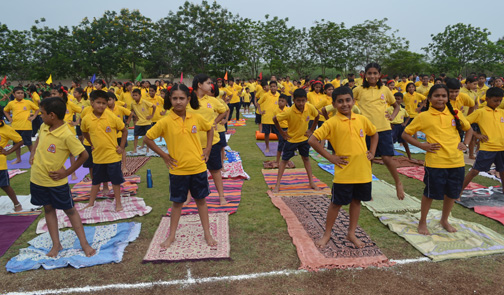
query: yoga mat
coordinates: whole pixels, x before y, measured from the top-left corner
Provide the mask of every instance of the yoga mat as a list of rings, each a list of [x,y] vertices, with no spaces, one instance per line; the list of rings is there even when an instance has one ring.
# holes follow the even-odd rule
[[[209,213],[210,231],[212,236],[217,242],[217,246],[213,247],[208,246],[205,239],[199,215],[189,215],[181,216],[177,229],[175,242],[168,249],[163,249],[159,246],[168,237],[170,230],[170,217],[165,217],[161,218],[161,222],[142,262],[144,263],[151,262],[155,263],[206,260],[218,260],[230,258],[229,230],[228,221],[228,214],[224,213]]]
[[[243,183],[243,179],[223,179],[224,196],[225,196],[227,203],[226,205],[220,205],[219,196],[214,184],[213,180],[209,180],[209,186],[211,191],[210,195],[206,197],[206,200],[209,213],[219,213],[224,212],[230,214],[236,213],[241,200],[241,190]],[[194,214],[198,214],[197,206],[194,200],[193,200],[188,204],[182,207],[182,215]],[[171,212],[171,206],[168,210],[167,215],[170,216]]]
[[[398,173],[402,174],[411,178],[413,178],[419,180],[423,182],[425,172],[424,167],[417,166],[415,167],[405,167],[397,168]],[[485,187],[481,185],[473,182],[470,182],[468,186],[465,188],[470,190],[475,189],[483,188]]]
[[[40,210],[42,206],[36,205],[31,204],[31,195],[17,195],[17,199],[22,206],[23,210],[19,212],[14,212],[14,205],[11,200],[8,196],[0,196],[0,215],[7,215],[5,214],[14,215],[23,215],[28,214],[30,215],[35,212],[37,215],[41,213]]]
[[[147,148],[145,147],[143,148],[137,147],[137,152],[135,153],[132,151],[127,151],[126,154],[127,156],[134,157],[140,156],[155,157],[159,157],[159,155],[153,151],[149,149],[149,152],[147,152]],[[168,153],[168,148],[167,150],[166,146],[159,146],[159,147],[163,152]]]
[[[113,221],[131,218],[137,216],[142,216],[147,214],[152,211],[152,207],[146,206],[144,199],[135,197],[120,198],[124,210],[117,212],[115,210],[115,200],[96,201],[94,206],[83,210],[88,204],[86,203],[76,203],[75,207],[78,211],[83,224],[90,224]],[[58,222],[58,227],[59,229],[63,228],[72,227],[72,226],[68,217],[63,210],[56,210]],[[42,218],[38,223],[36,233],[40,234],[48,231],[47,226],[46,219]]]
[[[72,196],[74,201],[84,201],[89,200],[92,185],[92,181],[82,181],[74,185],[71,190]],[[138,185],[136,184],[140,182],[140,176],[134,175],[129,176],[125,177],[125,182],[121,186],[121,196],[125,197],[130,196],[136,195],[138,189]],[[112,198],[114,197],[112,185],[110,181],[108,184],[110,191],[108,195],[104,196],[101,189],[97,195],[97,198]],[[102,189],[102,187],[99,188]]]
[[[225,157],[224,162],[227,163],[242,162],[241,158],[239,154],[239,152],[231,150],[225,150]]]
[[[245,118],[254,118],[257,116],[254,114],[243,114],[241,115]]]
[[[334,175],[334,164],[326,164],[318,163],[318,166],[323,170],[331,174],[332,175]],[[372,181],[376,181],[379,180],[373,173],[372,177]]]
[[[492,167],[489,171],[485,172],[479,172],[479,175],[485,177],[501,182],[500,175],[498,174],[500,173],[495,170],[495,167]]]
[[[227,134],[231,135],[236,133],[236,129],[232,128],[228,128],[226,132],[226,134]]]
[[[313,180],[320,190],[315,190],[310,187],[307,175],[305,169],[291,169],[289,170],[285,170],[280,183],[280,191],[277,193],[273,193],[272,190],[268,190],[267,192],[270,197],[293,196],[306,196],[327,195],[331,195],[331,190],[328,186],[313,175]],[[272,189],[275,187],[277,179],[278,171],[277,169],[267,169],[269,170],[262,169],[262,173],[269,188]]]
[[[331,162],[322,156],[317,152],[313,149],[310,149],[309,153],[310,157],[318,163],[327,164],[327,165],[332,164]],[[329,153],[333,153],[332,152],[326,149]]]
[[[467,208],[475,208],[476,206],[493,207],[504,207],[504,195],[501,188],[494,187],[485,188],[472,190],[467,189],[462,192],[461,198],[455,202]]]
[[[356,235],[365,245],[362,249],[355,248],[354,244],[347,240],[346,237],[348,232],[349,216],[344,210],[340,210],[338,217],[332,229],[331,238],[326,246],[322,248],[317,247],[314,242],[318,240],[324,234],[327,211],[330,201],[329,199],[323,196],[311,196],[307,197],[272,197],[271,199],[274,205],[279,209],[287,224],[289,234],[292,238],[297,250],[298,256],[301,262],[300,269],[304,269],[315,271],[322,269],[366,267],[372,266],[379,267],[389,266],[393,265],[364,231],[361,227],[357,227],[356,231]]]
[[[265,142],[256,142],[256,144],[266,157],[276,157],[277,153],[278,146],[278,142],[274,141],[270,141],[269,144],[270,151],[267,153],[265,152],[266,148]]]
[[[372,200],[368,202],[361,202],[365,206],[375,215],[379,213],[388,213],[410,211],[419,211],[421,202],[417,199],[405,193],[405,198],[402,200],[398,200],[395,186],[391,185],[384,181],[381,180],[377,181],[372,181]]]
[[[264,161],[263,164],[263,168],[266,169],[278,169],[278,164],[274,161]],[[295,164],[291,161],[290,160],[287,162],[286,169],[291,169],[295,168]]]
[[[0,215],[0,226],[2,230],[0,230],[0,257],[4,255],[5,253],[10,247],[21,235],[33,222],[38,216],[38,215],[18,216],[14,216]]]
[[[221,168],[221,174],[223,179],[250,179],[250,176],[245,172],[241,161],[237,162],[227,163],[225,161],[223,168],[222,170]],[[212,176],[208,170],[207,169],[208,178],[212,180]]]
[[[397,168],[404,167],[424,166],[424,162],[423,160],[411,159],[411,160],[406,157],[402,156],[397,156],[399,157],[391,157],[394,162]],[[383,159],[381,158],[376,158],[372,160],[372,162],[377,164],[384,165]]]
[[[125,167],[128,171],[127,173],[123,173],[124,177],[133,175],[141,168],[150,160],[150,157],[126,157],[126,163]]]
[[[409,145],[410,153],[415,154],[425,154],[426,152],[426,151],[419,148],[415,146],[411,145]],[[406,152],[404,147],[400,144],[398,143],[394,143],[394,149],[404,152]]]
[[[21,162],[16,164],[14,164],[12,163],[16,160],[15,159],[7,162],[8,169],[30,169],[31,167],[30,163],[29,165],[30,152],[25,152],[25,153],[21,155]]]
[[[449,259],[456,259],[487,255],[499,253],[504,253],[504,237],[490,229],[479,224],[466,221],[449,216],[449,223],[459,231],[453,233],[449,233],[440,225],[441,211],[430,209],[427,219],[427,224],[431,235],[423,235],[419,234],[417,229],[420,213],[390,214],[384,214],[379,217],[380,221],[386,225],[393,231],[402,237],[423,254],[435,261],[441,261]]]
[[[83,180],[85,176],[89,173],[89,169],[82,166],[80,166],[75,172],[75,173],[77,177],[75,180],[72,180],[72,176],[70,174],[68,177],[68,183],[70,184],[74,184],[78,183]],[[65,168],[69,168],[71,165],[69,157],[64,164]]]
[[[28,170],[14,169],[12,170],[8,170],[9,179],[12,179],[14,176],[28,172]]]
[[[84,229],[87,241],[96,251],[96,255],[87,258],[81,248],[78,238],[73,230],[60,231],[60,238],[63,248],[55,258],[45,256],[50,250],[52,246],[52,242],[48,232],[40,235],[28,242],[31,246],[20,250],[20,254],[8,261],[6,267],[7,271],[15,273],[39,268],[50,269],[60,268],[70,266],[77,268],[88,267],[96,265],[121,262],[126,246],[137,238],[141,229],[141,223],[130,222],[128,223],[119,223],[94,227],[85,225]]]
[[[479,214],[483,215],[487,217],[495,220],[501,223],[502,224],[504,224],[504,206],[502,207],[479,206],[474,206],[474,211]]]

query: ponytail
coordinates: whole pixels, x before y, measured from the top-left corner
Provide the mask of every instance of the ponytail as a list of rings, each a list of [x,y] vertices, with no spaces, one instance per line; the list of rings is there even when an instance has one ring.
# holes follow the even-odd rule
[[[450,112],[454,117],[454,118],[456,125],[456,129],[460,132],[458,133],[463,132],[459,117],[458,116],[458,110],[454,110],[452,105],[451,104],[449,100],[448,101],[446,104],[446,105]]]
[[[88,100],[88,96],[86,91],[84,91],[84,89],[80,87],[76,88],[73,90],[81,94],[83,99],[86,100]]]
[[[190,88],[183,84],[180,84],[176,83],[170,88],[169,86],[168,90],[168,94],[167,98],[165,95],[164,104],[164,109],[168,110],[172,108],[171,100],[171,96],[173,92],[178,90],[184,92],[189,99],[190,99],[189,103],[192,109],[196,110],[200,108],[199,100],[195,92],[192,88]]]

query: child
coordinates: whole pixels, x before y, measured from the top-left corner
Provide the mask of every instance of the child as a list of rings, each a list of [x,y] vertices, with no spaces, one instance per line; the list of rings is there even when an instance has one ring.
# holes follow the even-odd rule
[[[285,95],[281,95],[279,98],[278,103],[278,107],[274,112],[274,116],[276,116],[289,110],[290,108],[288,105],[288,99]],[[277,134],[278,138],[278,146],[277,150],[276,163],[278,167],[280,163],[280,158],[286,141],[281,135],[279,131],[275,129],[275,133]],[[286,132],[288,127],[288,122],[285,120],[281,121],[279,124],[281,128],[284,132]]]
[[[486,95],[486,99],[487,105],[483,108],[475,111],[466,118],[472,124],[477,123],[482,134],[474,133],[474,137],[478,138],[480,142],[480,149],[476,157],[476,160],[472,168],[465,177],[462,189],[464,189],[474,177],[478,175],[480,171],[489,171],[492,164],[495,163],[497,172],[499,172],[501,181],[504,188],[504,142],[503,138],[504,130],[504,110],[497,108],[501,103],[504,96],[504,91],[502,88],[492,87],[487,90]]]
[[[91,100],[93,111],[82,119],[81,128],[83,135],[90,144],[93,152],[93,170],[92,185],[89,203],[84,209],[94,206],[94,203],[101,183],[111,181],[114,193],[116,211],[121,211],[122,209],[120,190],[120,186],[124,181],[123,175],[121,169],[121,164],[122,154],[127,137],[127,130],[122,120],[110,112],[106,112],[108,101],[108,96],[106,92],[101,90],[95,90],[92,94]],[[117,142],[117,132],[122,130],[122,139],[119,146]]]
[[[357,248],[361,248],[365,245],[356,237],[355,232],[357,226],[362,201],[371,201],[371,185],[372,177],[371,164],[379,139],[376,128],[366,117],[352,113],[354,102],[351,89],[347,87],[339,87],[332,93],[333,105],[338,111],[336,115],[332,117],[316,130],[309,140],[309,144],[319,153],[330,161],[335,164],[331,203],[328,208],[325,233],[315,244],[321,248],[326,245],[330,238],[332,229],[341,207],[350,204],[350,222],[347,237]],[[319,141],[328,138],[335,151],[334,155],[329,154]],[[366,135],[371,137],[370,150],[366,146]]]
[[[93,256],[96,252],[87,242],[79,214],[74,206],[67,177],[75,171],[87,159],[88,155],[83,146],[67,127],[64,119],[66,107],[64,101],[58,97],[42,99],[40,106],[43,123],[34,147],[35,153],[30,156],[31,172],[30,183],[31,203],[35,205],[43,205],[48,229],[53,245],[47,256],[56,257],[63,248],[59,239],[58,222],[55,209],[63,210],[68,217],[79,240],[83,251],[87,257]],[[79,156],[69,168],[65,170],[64,163],[70,154]]]
[[[444,200],[440,224],[449,232],[457,232],[455,228],[449,224],[448,218],[455,201],[459,197],[464,181],[465,165],[462,151],[466,150],[472,136],[472,130],[469,123],[461,113],[454,111],[449,101],[449,90],[444,84],[437,84],[431,87],[428,96],[427,111],[421,113],[405,128],[402,137],[405,141],[426,151],[425,162],[425,174],[424,179],[425,187],[421,203],[421,216],[418,227],[418,233],[429,236],[426,219],[433,200]],[[418,131],[423,131],[426,135],[426,142],[420,142],[411,136]],[[462,143],[459,132],[467,131],[466,137]]]
[[[296,89],[293,94],[294,98],[294,107],[292,107],[287,111],[279,114],[272,119],[276,127],[282,137],[287,141],[283,149],[282,161],[280,162],[277,179],[277,182],[273,192],[278,193],[280,189],[280,184],[283,173],[288,162],[294,155],[296,149],[298,150],[302,158],[307,174],[311,188],[315,190],[320,190],[317,185],[313,182],[311,166],[309,159],[309,152],[310,146],[308,143],[308,138],[313,132],[317,124],[319,117],[318,112],[314,106],[306,103],[307,99],[305,90],[301,89]],[[279,122],[283,121],[286,120],[289,127],[288,128],[287,132],[281,128]],[[308,127],[310,116],[314,117],[314,122],[309,130]]]
[[[140,89],[133,89],[132,94],[133,100],[131,108],[137,120],[135,123],[134,132],[134,153],[138,152],[137,151],[138,136],[145,136],[146,132],[151,128],[152,124],[151,120],[156,111],[157,107],[145,99],[142,99],[142,93]],[[149,148],[147,146],[147,152],[149,152]],[[142,143],[142,148],[144,146]]]
[[[394,179],[396,186],[397,197],[400,200],[404,199],[404,193],[403,186],[398,174],[396,166],[392,158],[395,154],[392,139],[392,134],[390,120],[394,120],[400,109],[398,104],[388,87],[383,86],[381,80],[381,67],[376,63],[370,63],[365,68],[365,78],[362,85],[353,89],[353,93],[355,100],[358,105],[362,115],[366,116],[376,127],[379,137],[378,146],[375,155],[376,157],[381,156],[384,163]],[[394,112],[389,116],[385,116],[388,105],[394,106]],[[367,139],[369,149],[370,143]]]
[[[248,114],[250,112],[251,96],[249,88],[245,88],[245,93],[243,93],[243,101],[242,103],[244,107],[244,113]]]
[[[126,117],[125,125],[128,126],[132,116],[132,112],[126,108],[120,106],[116,104],[117,98],[115,94],[109,92],[107,93],[108,99],[107,105],[109,110],[113,112],[118,118],[122,120]],[[126,165],[126,152],[123,148],[122,154],[122,158],[121,163],[123,175],[124,174],[129,172],[125,165]],[[117,144],[120,145],[122,140],[122,132],[118,131],[117,134]],[[129,145],[126,139],[124,147],[126,148]]]
[[[38,91],[36,86],[32,84],[28,87],[28,92],[31,99],[37,106],[38,108],[40,101],[40,97],[37,91]],[[38,115],[32,122],[32,137],[35,137],[42,123],[40,116]]]
[[[209,158],[212,148],[213,132],[213,121],[208,121],[198,114],[186,112],[188,103],[195,111],[201,107],[197,96],[191,96],[189,88],[182,84],[175,84],[170,91],[169,99],[165,100],[165,109],[170,110],[167,115],[148,131],[144,141],[153,151],[160,155],[169,170],[170,188],[170,201],[173,201],[170,226],[170,233],[166,240],[161,243],[161,248],[168,248],[174,242],[183,204],[186,200],[189,192],[196,202],[206,242],[210,246],[216,246],[217,243],[210,234],[208,210],[205,198],[209,195],[210,191],[208,181],[205,161]],[[170,154],[164,153],[153,141],[160,136],[164,137]],[[199,132],[206,132],[206,144],[203,149],[200,142]]]
[[[318,81],[314,81],[311,85],[311,90],[307,95],[308,102],[314,106],[318,110],[327,105],[331,102],[327,103],[325,92],[324,94],[322,90],[323,86],[322,82]],[[310,129],[313,123],[314,117],[310,117],[309,127]],[[318,125],[320,127],[325,119],[326,118],[323,119],[319,118]]]
[[[164,116],[166,112],[163,108],[164,101],[160,96],[156,95],[157,90],[157,86],[153,85],[150,85],[147,100],[152,104],[156,106],[156,111],[157,112],[153,113],[153,116],[151,120],[152,122],[152,126],[153,126]]]
[[[258,102],[262,96],[270,90],[269,88],[269,84],[265,81],[264,80],[260,86],[258,83],[257,88],[258,90],[255,97],[254,104],[256,111],[255,124],[259,125],[258,126],[259,132],[262,132],[262,117],[261,113],[260,106]]]
[[[80,130],[81,114],[85,107],[90,106],[90,102],[88,99],[87,93],[82,88],[78,87],[73,90],[73,95],[75,99],[74,104],[81,108],[81,112],[80,113],[76,113],[76,123],[75,130],[76,128],[76,133],[80,141],[83,142],[83,138],[81,128]]]
[[[409,146],[401,137],[404,130],[405,126],[407,126],[410,120],[410,117],[406,109],[402,107],[403,99],[403,94],[400,92],[396,92],[394,95],[395,98],[400,107],[400,111],[393,120],[391,120],[392,131],[393,143],[397,142],[403,145],[408,157],[411,161],[411,155],[410,151]],[[393,113],[394,107],[390,106],[387,110],[388,115],[390,118]]]
[[[9,196],[14,205],[14,211],[17,212],[22,211],[22,206],[19,202],[17,198],[16,194],[11,186],[8,173],[7,160],[6,156],[17,150],[21,147],[23,142],[21,137],[11,126],[7,125],[0,119],[0,186],[5,193]],[[15,142],[14,146],[8,150],[4,149],[10,139]]]
[[[404,95],[405,108],[411,119],[412,121],[420,111],[425,104],[426,97],[420,93],[416,92],[416,88],[415,84],[411,82],[406,87],[407,92]]]
[[[37,116],[40,108],[31,101],[24,99],[25,92],[22,87],[15,87],[13,90],[15,100],[9,102],[4,109],[4,114],[7,120],[12,123],[12,127],[18,132],[22,139],[24,146],[25,144],[32,155],[32,143],[31,139],[32,131],[32,122]],[[16,149],[16,160],[14,164],[21,162],[21,149]],[[10,113],[12,110],[12,118]],[[32,110],[34,113],[30,114]]]
[[[276,81],[271,81],[269,84],[270,91],[263,93],[261,97],[258,102],[261,114],[262,133],[264,133],[265,146],[265,152],[269,154],[269,134],[275,130],[273,128],[274,124],[273,119],[275,111],[278,105],[278,99],[281,93],[277,92],[278,86]]]
[[[225,152],[225,148],[227,145],[226,137],[227,121],[229,110],[228,104],[222,99],[225,95],[225,91],[219,89],[218,85],[216,84],[212,84],[212,96],[216,98],[226,109],[226,111],[223,118],[220,122],[217,122],[217,131],[219,135],[220,141],[219,143],[221,147],[221,159],[223,170],[226,171],[224,167]]]

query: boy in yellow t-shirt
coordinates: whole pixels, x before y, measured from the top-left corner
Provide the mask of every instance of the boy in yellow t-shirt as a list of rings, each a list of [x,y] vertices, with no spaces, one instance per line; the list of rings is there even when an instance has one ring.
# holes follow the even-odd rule
[[[34,153],[30,156],[31,170],[30,184],[31,204],[43,206],[48,229],[52,240],[52,248],[46,255],[50,257],[56,257],[63,248],[59,239],[58,222],[55,208],[63,210],[68,217],[79,240],[83,251],[87,257],[93,256],[96,252],[87,241],[79,214],[74,206],[67,177],[83,164],[88,155],[81,143],[69,129],[64,121],[66,105],[60,97],[51,97],[42,100],[40,104],[42,121],[45,122],[41,126],[37,140],[34,147]],[[79,156],[69,168],[65,170],[64,163],[70,154]]]
[[[132,116],[132,112],[128,109],[117,104],[116,105],[117,100],[117,96],[113,93],[108,92],[108,103],[107,105],[109,110],[117,116],[120,120],[126,119],[125,125],[128,126],[131,120]],[[123,174],[124,174],[129,172],[125,165],[126,165],[126,152],[123,148],[122,155],[122,170]],[[118,130],[117,135],[117,144],[120,145],[122,140],[122,132]],[[126,139],[125,148],[129,145]]]
[[[18,200],[15,192],[10,185],[7,163],[7,158],[6,156],[19,149],[23,143],[21,137],[11,126],[7,125],[0,119],[0,186],[2,189],[8,196],[14,204],[14,211],[18,212],[22,210],[22,205]],[[16,142],[13,147],[8,150],[5,148],[10,139],[14,142]]]
[[[392,137],[393,143],[397,142],[403,145],[408,157],[411,161],[411,155],[410,151],[409,146],[401,137],[404,130],[410,119],[410,116],[407,111],[402,105],[403,101],[403,94],[397,91],[394,95],[396,101],[399,105],[400,109],[395,118],[391,121],[392,133]],[[387,109],[387,113],[390,119],[395,107],[391,106]]]
[[[281,95],[278,100],[278,107],[274,112],[274,116],[276,116],[289,110],[288,101],[286,96],[282,95]],[[278,138],[278,144],[276,160],[277,166],[279,166],[280,161],[280,157],[282,153],[286,141],[281,135],[279,131],[278,131],[275,126],[275,133],[277,134]],[[288,123],[286,120],[279,122],[279,124],[281,128],[284,132],[287,131],[288,127]]]
[[[283,149],[282,160],[279,165],[277,180],[276,185],[272,192],[278,193],[280,189],[280,184],[282,176],[288,162],[294,155],[297,149],[302,158],[307,174],[311,188],[315,190],[320,190],[317,185],[313,182],[311,166],[309,159],[309,151],[310,147],[308,143],[308,138],[313,132],[317,124],[319,117],[317,109],[312,105],[307,102],[306,91],[302,89],[296,89],[293,94],[293,98],[294,106],[287,110],[288,111],[277,114],[273,119],[275,126],[280,134],[286,141],[285,145]],[[283,131],[279,123],[286,120],[288,125],[288,131]],[[308,130],[308,126],[311,116],[315,117],[312,126]]]
[[[32,142],[31,138],[32,132],[32,122],[37,116],[40,108],[31,101],[24,99],[25,92],[22,87],[15,87],[13,90],[15,100],[9,102],[4,109],[4,114],[7,120],[12,123],[12,127],[16,130],[22,138],[23,144],[27,146],[32,155]],[[21,149],[16,149],[16,160],[12,164],[21,163]],[[12,110],[12,118],[10,113]],[[32,110],[34,114],[30,114]]]
[[[133,152],[136,154],[137,150],[138,136],[145,136],[146,132],[151,128],[152,124],[151,120],[156,111],[156,106],[144,99],[142,99],[142,93],[140,89],[134,89],[132,92],[133,101],[131,107],[132,112],[133,110],[134,116],[138,119],[135,123],[134,132],[134,145]],[[147,147],[146,151],[149,152],[149,148]],[[145,146],[142,144],[142,148]]]
[[[261,115],[262,131],[265,136],[265,147],[266,145],[265,152],[268,153],[269,151],[269,134],[275,130],[273,128],[274,124],[273,120],[274,112],[278,105],[278,99],[280,95],[277,91],[277,81],[271,81],[269,85],[270,91],[263,94],[258,102]]]
[[[364,247],[364,243],[356,237],[355,232],[357,227],[361,204],[361,201],[371,201],[371,186],[372,176],[371,161],[374,157],[379,138],[375,127],[370,120],[363,116],[354,114],[352,108],[354,101],[351,88],[341,87],[332,92],[333,104],[338,112],[313,133],[309,140],[309,144],[319,153],[335,165],[331,202],[328,208],[326,226],[324,234],[315,244],[320,247],[324,247],[330,239],[333,226],[337,218],[340,208],[344,205],[350,204],[350,222],[346,238],[358,248]],[[331,155],[320,142],[328,138],[335,151],[335,155]],[[371,142],[369,150],[366,145],[366,136],[370,136]]]
[[[83,135],[90,144],[93,151],[93,173],[92,184],[89,203],[84,209],[94,206],[94,203],[101,183],[111,181],[114,193],[116,211],[122,211],[123,209],[121,202],[120,187],[124,180],[121,168],[121,163],[122,155],[127,137],[127,130],[122,120],[110,112],[106,112],[109,98],[105,91],[96,90],[91,98],[92,102],[93,111],[82,119],[81,128]],[[117,132],[122,130],[122,139],[120,145],[117,144]]]
[[[247,88],[245,88],[245,92],[242,95],[242,104],[244,108],[244,113],[248,114],[249,112],[250,114],[250,110],[251,98],[250,90],[247,86]]]

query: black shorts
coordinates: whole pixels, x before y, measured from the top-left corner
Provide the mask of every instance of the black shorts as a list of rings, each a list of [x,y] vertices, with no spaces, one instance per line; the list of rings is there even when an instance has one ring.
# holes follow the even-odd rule
[[[213,171],[222,169],[221,147],[219,143],[217,143],[212,146],[210,154],[208,160],[206,164],[207,165],[207,169]]]
[[[242,106],[249,107],[251,103],[252,102],[242,102]]]
[[[402,138],[402,134],[405,128],[406,127],[401,124],[392,124],[392,139],[393,143],[397,142],[399,143],[403,143],[404,141]]]
[[[225,137],[226,133],[224,130],[223,132],[219,132],[219,134],[220,140],[218,144],[222,147],[220,148],[225,148],[227,146],[226,135]]]
[[[255,123],[256,124],[261,124],[261,119],[262,115],[261,114],[257,114],[256,112]]]
[[[276,133],[278,137],[278,147],[277,151],[280,152],[282,152],[286,142],[287,142],[280,133],[276,130],[277,132]],[[287,128],[282,128],[282,130],[287,132]]]
[[[170,201],[177,203],[184,203],[187,199],[188,192],[191,192],[191,196],[195,199],[202,199],[206,197],[210,194],[210,190],[208,180],[207,171],[200,173],[192,175],[177,175],[169,174],[170,184],[169,188],[170,196]]]
[[[80,126],[81,125],[76,125],[75,127],[77,136],[82,136],[82,132]]]
[[[51,187],[46,187],[40,186],[30,182],[30,186],[31,202],[34,205],[44,206],[45,205],[50,205],[56,209],[65,210],[70,209],[74,207],[74,203],[71,195],[71,191],[69,185],[67,184],[61,186]]]
[[[9,187],[10,185],[10,181],[9,177],[8,170],[0,170],[0,187]]]
[[[32,140],[31,134],[32,136],[32,130],[15,130],[22,138],[23,144],[26,146],[31,146],[32,144]]]
[[[386,156],[393,156],[395,155],[392,137],[392,130],[386,130],[388,131],[384,131],[378,132],[379,137],[378,144],[376,150],[375,157]],[[367,147],[369,150],[370,146],[370,137],[366,135],[366,141]]]
[[[150,125],[138,126],[140,125],[135,125],[134,128],[134,136],[145,136],[147,132],[152,126]]]
[[[333,204],[338,205],[346,205],[350,204],[353,199],[364,201],[371,201],[372,195],[371,197],[372,186],[372,182],[367,183],[345,184],[333,183],[332,190],[332,195],[331,200]]]
[[[433,199],[439,200],[443,200],[445,195],[450,198],[454,199],[458,199],[460,195],[462,189],[465,173],[465,167],[451,168],[437,168],[425,167],[424,184],[425,182],[424,196]]]
[[[473,169],[479,171],[485,171],[483,172],[489,171],[492,164],[495,163],[497,172],[504,172],[504,151],[484,151],[480,150],[476,156],[476,160],[473,166]]]
[[[89,155],[86,161],[84,162],[83,167],[86,168],[93,168],[93,162],[92,151],[91,146],[84,145],[85,149]]]
[[[298,150],[300,155],[303,157],[309,157],[309,152],[310,146],[307,141],[300,142],[296,143],[292,143],[288,141],[287,140],[283,148],[282,160],[284,161],[288,161],[289,160],[295,155],[295,151]]]
[[[110,182],[114,185],[119,185],[125,182],[122,172],[121,165],[121,161],[117,162],[104,164],[93,164],[93,174],[92,185],[98,185],[104,182]]]
[[[263,122],[262,127],[262,133],[264,133],[266,135],[268,134],[273,133],[277,134],[279,132],[276,129],[275,125],[271,124],[264,124]],[[267,137],[265,135],[265,138]]]
[[[117,138],[117,143],[119,147],[121,144],[121,142],[122,138]],[[128,142],[126,139],[124,148],[128,147]]]

